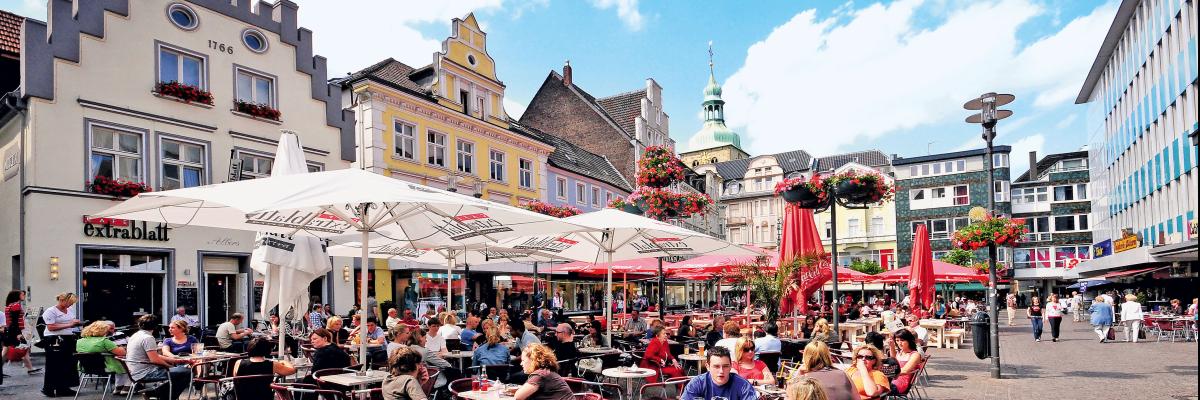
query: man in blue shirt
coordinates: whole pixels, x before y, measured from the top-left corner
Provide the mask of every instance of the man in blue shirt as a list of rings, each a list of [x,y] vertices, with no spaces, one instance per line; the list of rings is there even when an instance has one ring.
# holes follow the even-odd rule
[[[480,322],[480,318],[473,316],[469,316],[466,321],[466,327],[460,332],[460,341],[465,349],[471,349],[477,337],[481,336],[482,334],[476,330]]]
[[[757,338],[754,340],[757,353],[768,352],[781,352],[782,348],[781,341],[777,338],[778,328],[775,322],[768,322],[762,326],[766,334],[765,336]]]
[[[685,399],[712,399],[717,396],[732,400],[753,400],[758,398],[757,392],[748,380],[732,373],[732,361],[728,349],[718,346],[707,349],[708,372],[694,377],[686,386],[680,398]]]

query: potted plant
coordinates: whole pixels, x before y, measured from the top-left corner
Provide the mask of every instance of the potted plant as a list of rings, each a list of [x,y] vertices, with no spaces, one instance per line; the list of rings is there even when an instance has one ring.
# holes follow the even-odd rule
[[[832,176],[830,180],[837,196],[844,199],[850,203],[862,204],[869,203],[882,203],[890,200],[895,189],[877,172],[862,173],[852,170]]]
[[[711,197],[706,194],[696,193],[684,193],[680,198],[681,207],[679,211],[681,216],[688,217],[694,214],[702,214],[712,203]]]
[[[645,151],[643,156],[638,162],[637,184],[641,186],[648,186],[654,188],[663,188],[669,186],[671,183],[685,179],[683,165],[670,149],[660,146],[650,146]]]
[[[967,250],[976,250],[987,247],[992,244],[1004,247],[1012,247],[1020,242],[1022,236],[1028,231],[1023,219],[1013,219],[1005,217],[989,217],[973,223],[956,231],[953,236],[953,243],[956,248]]]
[[[89,190],[94,193],[119,197],[132,197],[145,192],[153,191],[147,184],[120,179],[114,179],[101,175],[96,175],[89,184]]]
[[[531,211],[559,218],[563,218],[577,215],[581,213],[580,209],[568,205],[558,206],[536,200],[532,200],[521,207]]]
[[[800,177],[796,177],[788,178],[776,184],[774,191],[776,195],[780,196],[789,203],[796,204],[802,208],[819,208],[825,204],[828,197],[827,182],[815,175],[807,180]]]
[[[608,208],[612,208],[636,215],[642,215],[643,212],[638,206],[631,202],[628,202],[628,199],[624,199],[620,197],[617,197],[608,204]]]
[[[278,121],[280,119],[281,115],[280,111],[267,104],[263,104],[243,101],[241,100],[235,100],[235,110],[255,117]]]

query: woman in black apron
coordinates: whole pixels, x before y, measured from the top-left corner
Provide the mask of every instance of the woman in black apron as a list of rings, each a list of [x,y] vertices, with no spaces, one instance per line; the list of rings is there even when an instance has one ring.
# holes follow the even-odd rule
[[[46,366],[42,393],[48,397],[56,397],[72,396],[76,394],[72,387],[78,386],[78,376],[73,355],[75,350],[76,337],[81,321],[76,318],[76,312],[74,306],[78,299],[76,295],[68,292],[60,294],[56,297],[57,303],[54,307],[50,307],[43,312],[42,318],[46,324],[42,340],[39,344],[46,352]]]

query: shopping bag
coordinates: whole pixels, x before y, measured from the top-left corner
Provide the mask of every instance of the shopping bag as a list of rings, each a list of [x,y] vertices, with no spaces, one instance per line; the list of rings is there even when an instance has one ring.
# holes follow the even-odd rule
[[[1116,338],[1115,329],[1111,327],[1110,327],[1107,332],[1107,340],[1115,340]]]

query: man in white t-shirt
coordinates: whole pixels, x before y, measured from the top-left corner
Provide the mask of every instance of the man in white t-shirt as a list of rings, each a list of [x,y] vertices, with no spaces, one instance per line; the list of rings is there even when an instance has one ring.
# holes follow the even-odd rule
[[[425,348],[431,352],[437,354],[442,353],[446,348],[446,343],[445,338],[438,334],[442,324],[437,318],[431,318],[427,320],[428,328],[426,339]]]
[[[140,383],[170,381],[170,385],[164,384],[156,389],[153,396],[161,399],[166,397],[168,386],[170,390],[170,399],[177,399],[182,392],[188,389],[188,385],[191,375],[189,368],[190,361],[160,354],[158,344],[153,332],[160,327],[156,315],[144,315],[137,320],[139,331],[132,335],[129,340],[127,350],[127,364],[129,368],[129,372],[133,380]]]
[[[244,319],[242,313],[234,313],[229,320],[219,325],[215,335],[218,342],[218,345],[221,350],[236,353],[243,353],[245,346],[245,339],[250,336],[252,332],[249,328],[239,329],[238,327]]]
[[[919,351],[924,355],[924,349],[928,338],[929,332],[927,328],[920,326],[918,317],[914,316],[909,316],[907,322],[907,328],[914,333],[918,341]]]

